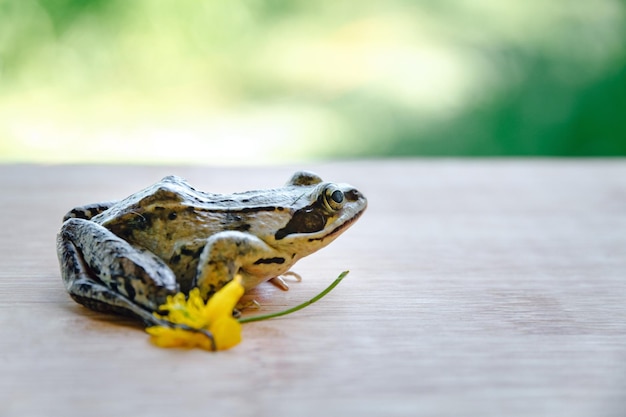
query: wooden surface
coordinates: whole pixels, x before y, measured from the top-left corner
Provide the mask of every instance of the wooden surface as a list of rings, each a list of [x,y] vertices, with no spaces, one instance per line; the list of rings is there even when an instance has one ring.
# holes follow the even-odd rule
[[[275,416],[626,416],[626,160],[558,161],[415,161],[354,162],[268,168],[0,166],[0,416],[146,416],[150,415]],[[313,297],[346,268],[352,273],[326,299],[290,317],[245,325],[242,344],[228,352],[213,352],[157,349],[134,322],[88,311],[70,300],[61,283],[54,243],[62,215],[72,206],[125,196],[171,173],[183,176],[200,189],[225,192],[281,185],[296,168],[314,169],[326,179],[356,184],[369,197],[369,209],[357,224],[326,249],[300,262],[295,269],[305,278],[286,293],[266,284],[251,294],[263,304],[262,312],[279,310]]]

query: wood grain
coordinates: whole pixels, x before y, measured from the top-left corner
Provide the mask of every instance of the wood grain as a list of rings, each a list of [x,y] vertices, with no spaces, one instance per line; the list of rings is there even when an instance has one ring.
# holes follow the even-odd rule
[[[625,416],[626,404],[626,160],[470,160],[396,160],[256,168],[0,165],[0,329],[0,416],[132,416],[169,415],[270,416]],[[245,325],[243,343],[230,351],[216,353],[160,349],[149,344],[147,335],[132,321],[91,312],[70,300],[62,286],[53,242],[63,214],[72,206],[125,196],[169,174],[179,174],[201,189],[224,192],[277,186],[284,183],[294,169],[313,169],[327,179],[355,184],[369,197],[370,207],[361,220],[330,247],[301,261],[295,269],[305,277],[286,293],[265,284],[250,295],[262,303],[261,312],[276,311],[311,298],[346,268],[352,273],[321,302],[289,317]]]

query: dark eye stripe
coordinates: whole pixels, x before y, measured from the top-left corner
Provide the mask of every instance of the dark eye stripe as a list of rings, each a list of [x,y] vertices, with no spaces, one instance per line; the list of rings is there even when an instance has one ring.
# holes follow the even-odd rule
[[[275,239],[278,240],[282,239],[291,234],[304,233],[313,233],[323,230],[326,225],[327,219],[327,214],[323,209],[316,205],[312,205],[299,210],[295,213],[287,225],[283,228],[277,231],[275,235]]]

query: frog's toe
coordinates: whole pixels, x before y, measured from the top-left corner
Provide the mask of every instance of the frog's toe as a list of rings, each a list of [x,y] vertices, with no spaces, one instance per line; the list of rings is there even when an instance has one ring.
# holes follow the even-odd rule
[[[243,302],[240,302],[236,305],[235,310],[240,317],[242,311],[251,309],[256,310],[260,308],[261,307],[260,303],[256,300],[255,299],[251,299]],[[239,316],[234,316],[237,317]]]
[[[298,274],[292,271],[287,271],[281,275],[268,280],[273,284],[279,288],[285,291],[289,290],[289,286],[284,278],[290,277],[292,281],[297,282],[302,281],[302,277]]]
[[[285,281],[281,276],[277,276],[277,277],[272,278],[268,281],[277,287],[285,291],[289,290],[289,287]]]
[[[295,282],[301,282],[302,280],[302,279],[301,275],[293,271],[287,271],[280,276],[285,277],[292,277],[292,280]]]

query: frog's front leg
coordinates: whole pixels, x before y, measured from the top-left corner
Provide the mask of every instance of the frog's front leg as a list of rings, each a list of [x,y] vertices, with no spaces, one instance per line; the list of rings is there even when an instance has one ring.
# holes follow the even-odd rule
[[[195,285],[199,287],[202,295],[205,299],[209,297],[231,280],[238,272],[242,277],[242,285],[248,290],[287,271],[289,263],[279,252],[257,237],[253,235],[237,231],[224,231],[211,236],[208,240],[200,256],[198,266]]]
[[[70,295],[78,302],[94,310],[127,313],[137,316],[149,324],[159,324],[152,314],[165,300],[167,295],[175,294],[178,289],[175,276],[168,266],[161,260],[150,252],[134,247],[105,228],[95,223],[84,219],[72,218],[65,221],[57,238],[57,247],[63,279]]]

